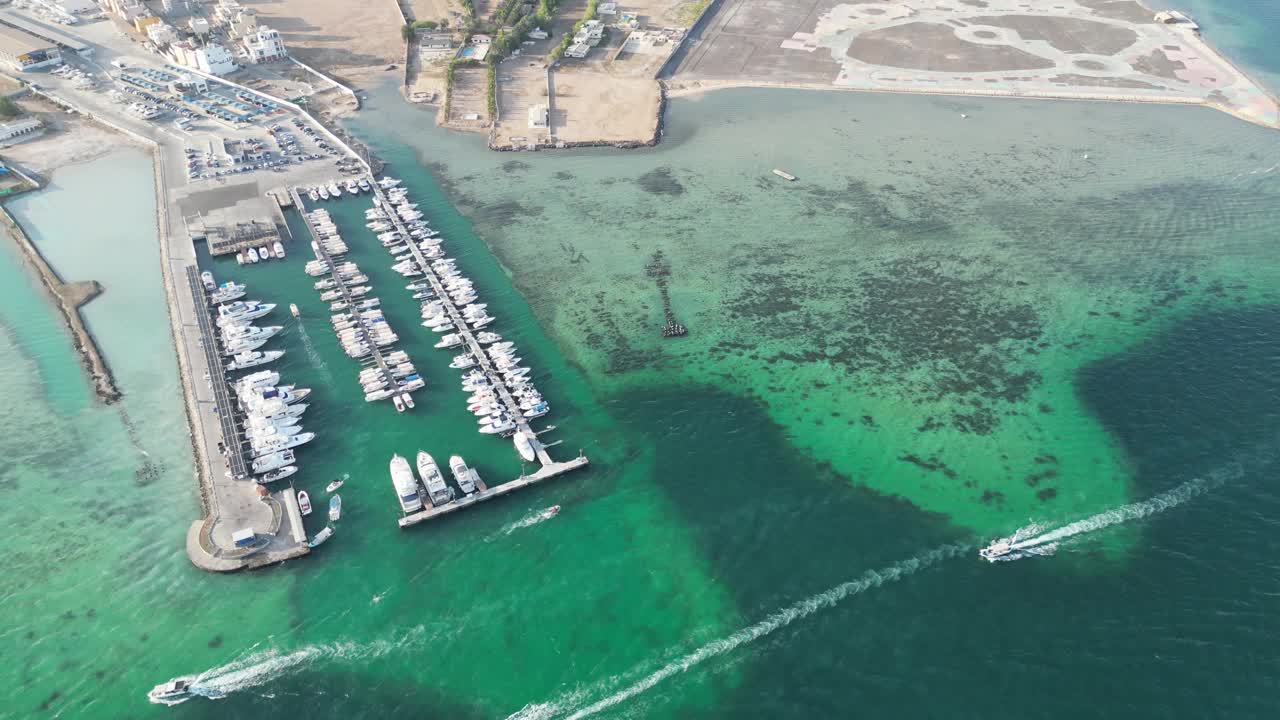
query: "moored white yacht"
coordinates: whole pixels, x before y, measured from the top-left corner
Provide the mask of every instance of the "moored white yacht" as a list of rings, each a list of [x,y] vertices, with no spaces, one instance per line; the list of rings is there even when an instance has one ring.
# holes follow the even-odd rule
[[[469,468],[463,460],[461,456],[453,455],[449,461],[451,472],[460,489],[466,494],[472,494],[477,490],[476,483],[478,475],[474,469]]]
[[[390,462],[390,473],[394,489],[403,512],[407,513],[419,511],[423,508],[423,502],[418,490],[418,484],[406,458],[396,454]]]
[[[433,458],[426,451],[419,451],[417,458],[417,466],[418,472],[428,492],[429,498],[434,505],[440,506],[452,500],[452,492],[445,482]]]

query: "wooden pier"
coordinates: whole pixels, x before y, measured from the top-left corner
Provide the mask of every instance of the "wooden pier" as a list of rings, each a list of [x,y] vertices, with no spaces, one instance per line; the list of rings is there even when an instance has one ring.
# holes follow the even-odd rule
[[[556,462],[525,419],[519,404],[510,393],[501,375],[496,369],[461,312],[448,293],[443,283],[411,234],[408,227],[395,210],[383,187],[370,175],[370,183],[388,218],[409,248],[412,258],[433,290],[480,369],[489,380],[516,426],[529,439],[541,468],[531,475],[524,475],[514,480],[464,496],[444,505],[427,509],[402,517],[399,522],[401,527],[408,527],[535,484],[587,465],[588,459],[583,455],[566,462]]]
[[[310,217],[299,193],[295,187],[290,190],[294,205],[302,216],[314,243],[315,248],[329,268],[329,275],[335,281],[349,312],[361,330],[370,347],[372,358],[379,368],[388,387],[395,387],[396,380],[382,353],[382,348],[375,342],[363,316],[363,312],[354,306],[361,299],[351,297],[346,283],[339,275],[334,259],[325,247],[323,237]],[[400,394],[408,395],[408,392],[388,395],[387,400]]]

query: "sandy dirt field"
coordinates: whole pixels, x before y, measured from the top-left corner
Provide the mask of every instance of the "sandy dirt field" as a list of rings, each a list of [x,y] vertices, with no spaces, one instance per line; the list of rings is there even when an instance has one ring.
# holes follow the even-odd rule
[[[403,5],[410,10],[414,19],[419,20],[431,20],[439,22],[450,19],[454,14],[462,12],[461,6],[454,0],[401,0]]]
[[[136,145],[142,147],[126,136],[68,114],[45,102],[24,98],[19,103],[24,110],[43,121],[46,128],[42,136],[0,149],[0,153],[20,167],[48,178],[59,168],[95,159],[125,146]]]
[[[551,121],[556,139],[569,143],[588,142],[649,142],[656,133],[660,100],[660,88],[655,80],[646,78],[620,77],[593,69],[561,68],[553,74],[554,103]]]
[[[480,132],[485,131],[489,128],[487,94],[487,69],[483,66],[457,67],[454,76],[454,84],[449,117],[445,120],[445,125],[453,129]]]
[[[263,22],[280,31],[290,53],[301,61],[310,64],[345,81],[356,84],[384,74],[388,65],[402,65],[406,51],[401,36],[402,19],[393,0],[376,0],[364,3],[323,2],[315,0],[243,0],[243,4],[256,10]]]

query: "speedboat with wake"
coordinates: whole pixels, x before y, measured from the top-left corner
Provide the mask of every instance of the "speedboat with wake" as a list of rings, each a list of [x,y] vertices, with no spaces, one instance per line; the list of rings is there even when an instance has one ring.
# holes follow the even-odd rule
[[[148,699],[153,703],[170,705],[185,701],[192,696],[190,688],[196,677],[189,675],[174,678],[167,682],[155,686],[148,694]]]
[[[987,546],[979,550],[979,556],[990,563],[1015,560],[1031,556],[1048,556],[1054,554],[1058,546],[1057,543],[1049,543],[1034,545],[1022,545],[1017,535],[1010,537],[997,539]]]

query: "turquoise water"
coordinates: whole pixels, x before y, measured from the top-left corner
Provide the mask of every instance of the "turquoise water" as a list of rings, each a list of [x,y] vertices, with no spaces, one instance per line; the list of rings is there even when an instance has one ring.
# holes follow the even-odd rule
[[[1277,577],[1276,410],[1278,404],[1277,135],[1200,109],[743,91],[672,103],[664,143],[651,151],[489,154],[478,139],[436,131],[428,116],[377,92],[354,127],[407,183],[552,400],[557,456],[587,452],[592,468],[413,531],[400,532],[385,467],[392,453],[463,454],[492,484],[522,470],[509,444],[473,432],[445,352],[435,351],[389,258],[360,227],[364,199],[329,204],[428,385],[411,415],[361,401],[354,363],[340,353],[296,242],[287,261],[247,267],[204,260],[219,278],[244,280],[256,299],[301,306],[300,322],[278,311],[283,376],[315,390],[305,422],[322,437],[302,450],[296,484],[318,496],[334,474],[349,473],[339,534],[307,559],[257,573],[214,577],[189,567],[181,543],[198,505],[157,263],[147,156],[129,151],[59,171],[52,189],[9,206],[67,280],[98,279],[107,290],[85,312],[126,395],[115,407],[97,405],[55,312],[7,243],[0,266],[1,519],[7,571],[0,580],[0,654],[6,659],[0,717],[258,717],[280,712],[319,717],[847,717],[1271,717],[1280,710],[1274,687]],[[973,557],[979,541],[1035,521],[1058,525],[1173,490],[1200,476],[1206,491],[1154,515],[1069,538],[1055,556],[989,566]],[[1249,20],[1233,27],[1194,6],[1210,38],[1252,69],[1274,68],[1274,10],[1237,3],[1215,12]],[[228,696],[165,708],[145,703],[146,689],[176,674],[198,673]],[[650,269],[656,253],[670,269],[671,308],[692,333],[677,342],[660,339],[661,303]],[[554,521],[529,523],[538,509],[563,505]],[[801,180],[781,185],[769,168],[787,167]]]

